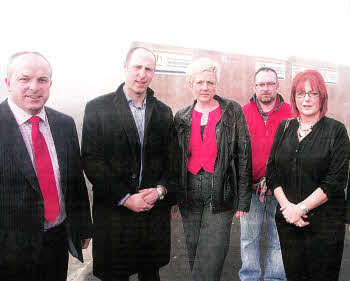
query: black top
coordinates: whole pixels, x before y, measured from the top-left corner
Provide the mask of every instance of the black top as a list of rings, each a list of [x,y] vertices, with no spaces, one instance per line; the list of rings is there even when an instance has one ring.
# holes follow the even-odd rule
[[[297,131],[299,125],[296,119],[291,120],[288,127],[285,128],[286,120],[282,121],[277,130],[267,165],[266,173],[268,186],[273,190],[281,185],[286,196],[289,201],[296,204],[302,201],[312,193],[313,193],[319,186],[328,197],[328,201],[314,210],[328,210],[335,206],[343,208],[345,199],[344,190],[346,186],[349,162],[345,150],[349,142],[349,138],[345,126],[340,122],[328,117],[323,117],[314,125],[312,131],[303,139],[299,142]],[[277,217],[282,215],[277,207]]]
[[[206,126],[207,125],[201,125],[201,137],[203,141],[203,139],[204,131]]]

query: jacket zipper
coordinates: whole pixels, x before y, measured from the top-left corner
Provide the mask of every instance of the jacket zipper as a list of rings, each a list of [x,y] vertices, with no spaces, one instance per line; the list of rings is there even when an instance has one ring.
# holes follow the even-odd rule
[[[214,172],[212,175],[212,181],[211,196],[210,209],[213,213],[213,207],[212,203],[213,201],[213,197],[214,183]]]

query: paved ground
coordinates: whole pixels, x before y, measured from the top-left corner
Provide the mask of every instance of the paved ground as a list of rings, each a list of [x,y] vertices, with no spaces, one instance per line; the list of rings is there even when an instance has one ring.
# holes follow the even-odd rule
[[[173,220],[172,227],[172,249],[171,260],[168,266],[161,269],[161,281],[190,281],[189,267],[186,261],[186,252],[181,218],[176,220]],[[240,220],[234,219],[231,230],[231,243],[229,253],[226,259],[222,276],[220,281],[239,281],[238,274],[241,264],[240,257],[239,236],[240,238],[239,221]],[[91,247],[84,252],[85,261],[84,265],[75,259],[71,259],[68,275],[68,281],[96,281],[100,280],[91,274],[92,268]],[[346,236],[341,275],[338,281],[350,281],[350,235],[347,231]],[[132,276],[129,281],[136,281],[138,277]]]

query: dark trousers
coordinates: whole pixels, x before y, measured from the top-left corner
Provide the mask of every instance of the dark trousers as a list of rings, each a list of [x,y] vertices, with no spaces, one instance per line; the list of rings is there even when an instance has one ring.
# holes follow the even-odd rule
[[[66,239],[66,233],[64,225],[60,225],[44,233],[40,239],[35,238],[31,239],[28,238],[19,240],[8,237],[6,243],[5,248],[1,254],[0,263],[0,280],[9,281],[19,281],[23,280],[28,281],[66,281],[67,277],[68,259],[68,249]]]
[[[67,277],[68,261],[68,247],[66,237],[66,231],[64,225],[60,225],[49,230],[45,232],[44,237],[43,246],[41,250],[38,266],[39,274],[39,278],[35,280],[46,281],[66,281]]]
[[[299,228],[292,224],[288,224],[281,218],[276,218],[276,223],[280,240],[283,261],[285,269],[286,275],[288,281],[301,281],[305,280],[310,281],[336,281],[338,278],[342,257],[344,243],[345,227],[343,223],[339,223],[339,217],[327,223],[315,225],[311,224],[303,228]]]
[[[230,234],[233,215],[233,211],[231,210],[214,214],[210,208],[211,201],[212,173],[202,172],[196,175],[188,173],[188,203],[180,207],[186,241],[189,262],[193,281],[219,281],[229,246],[230,240]]]

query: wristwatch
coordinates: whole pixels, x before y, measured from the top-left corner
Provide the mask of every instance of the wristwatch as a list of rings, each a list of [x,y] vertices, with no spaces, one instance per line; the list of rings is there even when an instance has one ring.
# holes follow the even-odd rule
[[[158,193],[158,200],[160,200],[164,199],[164,195],[161,188],[159,187],[156,188],[156,189]]]
[[[305,205],[303,203],[299,203],[298,205],[300,208],[303,214],[307,214],[309,211]]]

